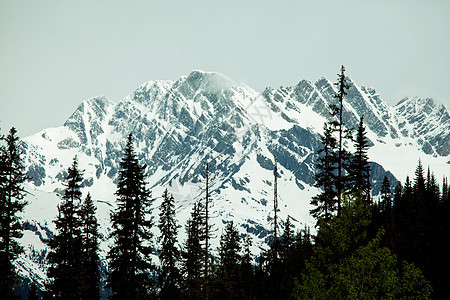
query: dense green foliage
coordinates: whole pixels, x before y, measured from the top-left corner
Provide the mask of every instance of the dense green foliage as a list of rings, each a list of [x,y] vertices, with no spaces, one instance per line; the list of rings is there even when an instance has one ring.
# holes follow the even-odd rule
[[[404,262],[400,264],[396,256],[386,247],[381,246],[384,230],[379,229],[375,237],[371,237],[368,230],[371,222],[371,210],[360,197],[344,199],[341,216],[335,216],[328,222],[320,220],[320,229],[317,236],[312,257],[307,263],[305,272],[302,277],[302,283],[297,282],[294,294],[295,298],[302,299],[426,299],[430,297],[431,287],[420,270],[412,264]]]

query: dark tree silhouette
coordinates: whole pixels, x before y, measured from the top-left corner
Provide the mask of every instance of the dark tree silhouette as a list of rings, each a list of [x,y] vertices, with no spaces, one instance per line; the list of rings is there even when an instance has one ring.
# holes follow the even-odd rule
[[[48,276],[51,280],[47,286],[47,291],[50,297],[57,299],[78,299],[82,298],[83,280],[82,252],[83,244],[81,230],[80,206],[82,193],[81,190],[82,174],[78,167],[78,161],[76,156],[73,160],[72,166],[68,168],[64,193],[61,202],[58,206],[58,215],[55,223],[57,232],[49,242],[50,251],[47,257],[50,265],[48,271]]]
[[[0,145],[0,293],[5,299],[14,298],[13,286],[17,285],[18,275],[13,263],[23,251],[23,247],[16,241],[23,236],[21,224],[19,222],[19,213],[21,213],[27,203],[23,200],[25,195],[23,184],[26,179],[25,169],[18,144],[19,140],[16,129],[12,126],[6,138],[0,137],[0,141],[4,139],[5,145]]]
[[[366,129],[363,120],[361,116],[359,125],[357,131],[355,143],[355,153],[351,157],[349,163],[346,167],[348,171],[349,181],[349,187],[351,192],[359,194],[362,199],[363,199],[367,205],[372,205],[371,196],[370,169],[369,161],[367,151],[368,153],[369,143],[366,136]]]
[[[201,243],[202,227],[202,221],[200,213],[199,203],[195,203],[190,218],[187,222],[186,229],[187,238],[184,244],[184,252],[182,253],[183,259],[183,267],[182,269],[184,277],[183,292],[187,299],[202,299],[202,274],[204,259],[203,261],[204,254]]]
[[[311,203],[315,208],[310,211],[311,215],[318,220],[320,218],[326,220],[330,220],[337,207],[337,192],[335,188],[336,175],[337,171],[337,150],[336,152],[337,141],[332,134],[333,132],[331,127],[326,122],[324,125],[324,135],[321,137],[322,145],[318,152],[319,156],[316,163],[316,170],[314,186],[322,189],[322,192],[312,198]]]
[[[90,193],[88,193],[81,205],[80,213],[81,221],[81,231],[83,243],[82,252],[83,281],[82,298],[87,299],[100,299],[100,293],[99,288],[100,282],[100,277],[99,266],[100,262],[99,255],[99,238],[100,240],[99,225],[96,216],[96,207],[91,197]]]
[[[110,265],[110,272],[107,279],[107,285],[112,291],[111,299],[141,299],[151,297],[154,293],[154,284],[150,273],[154,268],[151,259],[152,250],[151,245],[152,234],[150,230],[153,224],[149,217],[149,212],[151,201],[151,193],[146,186],[144,171],[146,166],[140,166],[134,150],[131,133],[128,138],[123,157],[120,163],[119,180],[116,193],[117,199],[117,208],[111,217],[112,231],[110,237],[115,242],[108,254]]]
[[[178,230],[176,222],[175,209],[175,201],[173,196],[166,189],[162,196],[162,201],[159,214],[160,220],[158,226],[161,233],[161,247],[159,253],[159,257],[161,264],[161,272],[159,276],[160,294],[160,299],[180,299],[180,281],[181,279],[179,270],[177,266],[180,259],[180,252],[176,244],[177,242],[177,234]]]

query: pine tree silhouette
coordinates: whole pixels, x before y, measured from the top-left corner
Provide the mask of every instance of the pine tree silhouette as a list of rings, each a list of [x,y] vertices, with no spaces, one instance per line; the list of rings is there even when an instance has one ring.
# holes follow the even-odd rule
[[[26,179],[25,170],[18,143],[19,139],[16,134],[16,130],[13,126],[6,137],[0,137],[0,141],[4,139],[5,145],[0,145],[0,294],[6,299],[15,298],[13,287],[16,285],[19,278],[16,270],[14,266],[14,262],[23,251],[23,248],[17,240],[23,236],[21,224],[19,222],[19,213],[21,213],[27,203],[23,199],[25,195],[25,191],[23,185]]]
[[[189,218],[185,227],[186,229],[187,238],[184,244],[184,252],[182,253],[183,259],[183,273],[184,277],[183,292],[186,299],[202,299],[202,274],[204,259],[203,261],[204,254],[201,243],[201,239],[202,231],[201,233],[202,221],[200,213],[199,203],[195,203],[192,210],[190,220]]]
[[[117,199],[117,208],[111,217],[112,229],[110,236],[114,243],[107,256],[110,262],[110,272],[107,279],[107,287],[111,288],[112,294],[111,299],[142,299],[150,297],[154,294],[154,283],[150,273],[154,270],[151,258],[152,249],[151,244],[152,234],[150,230],[153,225],[149,213],[151,201],[151,193],[146,186],[144,171],[146,166],[140,166],[134,150],[132,139],[132,134],[129,134],[123,157],[120,163],[119,180],[116,193]]]
[[[169,194],[167,188],[162,195],[163,202],[161,203],[159,216],[160,218],[158,226],[161,233],[161,245],[159,259],[161,263],[161,273],[159,277],[160,292],[159,299],[180,299],[180,273],[177,265],[180,259],[180,252],[176,244],[177,242],[177,234],[178,230],[176,222],[175,209],[175,201],[173,195]]]
[[[232,220],[226,227],[224,232],[221,237],[220,242],[220,246],[218,250],[219,254],[219,263],[217,273],[218,283],[218,287],[214,298],[219,299],[237,299],[239,294],[238,288],[239,272],[240,267],[239,263],[241,259],[240,252],[241,249],[239,233]]]
[[[314,186],[322,189],[322,193],[312,197],[311,204],[316,207],[309,211],[311,215],[318,220],[321,219],[330,220],[337,207],[337,193],[335,185],[337,170],[337,140],[332,136],[333,131],[331,127],[328,123],[324,123],[324,134],[321,138],[322,146],[318,151],[319,157],[316,162],[316,170]]]
[[[100,295],[99,290],[100,280],[99,263],[100,265],[99,252],[99,238],[100,240],[99,225],[96,216],[96,207],[89,192],[81,205],[80,213],[81,221],[81,231],[83,243],[82,253],[83,281],[83,299],[99,299]]]
[[[362,197],[367,205],[372,205],[371,196],[370,169],[369,161],[367,151],[368,153],[369,144],[366,135],[366,129],[363,120],[361,116],[359,125],[357,130],[355,144],[355,153],[351,156],[349,164],[346,167],[348,171],[349,179],[350,183],[349,186],[351,192],[356,193]]]
[[[49,242],[50,251],[47,257],[50,265],[48,271],[48,277],[52,279],[47,286],[47,291],[50,297],[57,299],[78,299],[82,297],[83,279],[82,252],[83,244],[82,240],[80,210],[82,192],[81,191],[82,174],[78,167],[78,160],[76,156],[73,160],[72,166],[68,168],[67,173],[64,193],[61,202],[58,206],[58,215],[55,222],[57,232]]]

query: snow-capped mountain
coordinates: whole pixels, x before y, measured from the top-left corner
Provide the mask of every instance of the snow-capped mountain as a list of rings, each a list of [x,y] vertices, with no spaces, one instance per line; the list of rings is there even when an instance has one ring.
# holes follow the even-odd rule
[[[322,78],[315,82],[303,80],[293,87],[267,88],[260,93],[241,83],[237,83],[218,73],[194,71],[176,81],[152,81],[145,83],[117,104],[102,96],[84,100],[62,127],[46,129],[23,139],[22,144],[27,171],[31,179],[27,184],[29,204],[26,208],[23,217],[26,230],[22,241],[27,252],[17,262],[23,274],[41,284],[45,278],[45,257],[47,249],[43,241],[51,236],[65,173],[75,155],[79,158],[80,167],[84,170],[84,193],[90,192],[98,207],[98,217],[103,232],[102,255],[108,251],[109,214],[116,204],[114,195],[119,163],[128,134],[132,132],[140,161],[147,165],[148,182],[155,198],[153,215],[156,221],[161,194],[166,187],[175,197],[180,228],[179,243],[184,241],[184,228],[194,202],[204,197],[204,170],[207,162],[211,173],[210,188],[212,192],[213,216],[217,245],[223,227],[229,220],[239,224],[241,233],[252,233],[254,243],[253,254],[258,255],[270,230],[273,213],[273,156],[277,157],[279,168],[278,189],[280,218],[285,219],[289,215],[297,230],[314,223],[309,214],[311,197],[319,192],[314,186],[314,163],[324,122],[329,118],[328,105],[334,101],[335,86],[327,79]],[[446,108],[430,99],[406,98],[394,107],[389,107],[373,88],[361,87],[349,79],[350,88],[345,98],[344,117],[349,127],[356,129],[360,116],[364,117],[372,147],[369,153],[372,164],[372,182],[375,195],[380,191],[382,178],[387,174],[393,186],[397,179],[403,182],[407,174],[412,175],[419,158],[425,166],[429,165],[439,179],[450,171],[450,118]]]

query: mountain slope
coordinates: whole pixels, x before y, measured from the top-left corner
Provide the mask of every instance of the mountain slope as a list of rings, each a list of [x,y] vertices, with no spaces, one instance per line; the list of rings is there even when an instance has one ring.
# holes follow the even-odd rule
[[[288,214],[298,230],[314,223],[309,214],[309,201],[318,191],[313,187],[315,170],[314,163],[324,122],[329,118],[328,105],[334,101],[334,85],[324,77],[315,82],[303,80],[293,87],[267,88],[260,94],[243,84],[235,82],[218,73],[194,71],[176,81],[152,81],[145,83],[117,104],[102,96],[84,100],[63,126],[44,130],[22,140],[22,147],[30,181],[27,185],[29,204],[23,217],[28,225],[23,241],[28,249],[18,263],[24,275],[36,279],[40,284],[45,278],[45,263],[46,246],[42,243],[54,230],[53,222],[66,169],[76,154],[84,171],[84,193],[90,192],[98,207],[98,215],[103,236],[102,256],[108,251],[109,214],[115,206],[114,195],[119,163],[127,136],[132,131],[140,161],[147,165],[148,182],[155,199],[153,217],[157,217],[157,211],[163,189],[168,188],[176,200],[178,225],[185,226],[194,202],[204,197],[204,171],[207,161],[210,169],[213,206],[213,223],[216,230],[216,243],[227,221],[233,221],[240,226],[241,233],[249,232],[254,238],[253,254],[258,255],[271,228],[273,192],[273,158],[276,154],[279,165],[279,216],[285,220]],[[359,87],[349,78],[350,88],[344,102],[344,117],[350,128],[356,128],[360,117],[364,116],[372,146],[369,155],[372,162],[372,181],[375,195],[379,192],[384,174],[388,175],[393,185],[397,179],[404,180],[404,174],[411,174],[419,156],[425,165],[430,164],[438,177],[449,171],[448,158],[448,133],[450,129],[447,111],[436,103],[409,99],[399,103],[395,108],[390,108],[372,88]],[[184,230],[180,230],[179,242],[184,241]]]

